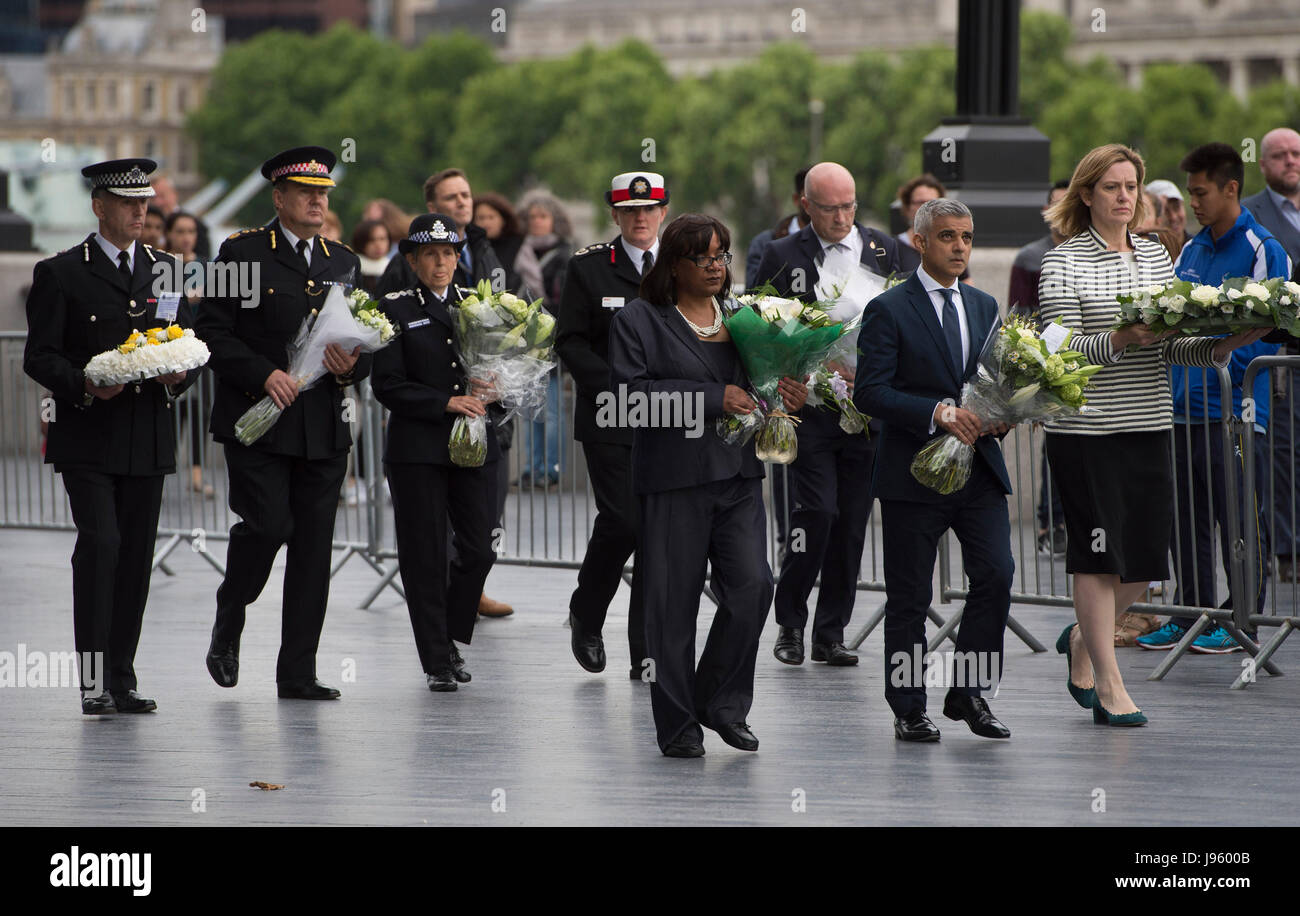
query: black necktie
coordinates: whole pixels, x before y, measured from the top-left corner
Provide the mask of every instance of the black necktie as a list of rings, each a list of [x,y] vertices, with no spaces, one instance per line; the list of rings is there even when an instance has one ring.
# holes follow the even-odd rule
[[[126,251],[121,251],[118,258],[119,264],[119,270],[129,292],[131,288],[132,282],[132,273],[129,256]]]
[[[653,265],[654,259],[652,252],[648,250],[646,250],[643,257],[641,274],[644,276],[649,273]]]
[[[942,313],[943,317],[943,328],[952,364],[956,372],[958,379],[962,378],[964,368],[962,354],[962,339],[960,326],[955,304],[953,300],[953,291],[949,289],[940,289],[939,291],[944,300]]]
[[[309,244],[308,240],[300,239],[297,244],[296,248],[305,265],[309,266],[306,253],[308,249]]]

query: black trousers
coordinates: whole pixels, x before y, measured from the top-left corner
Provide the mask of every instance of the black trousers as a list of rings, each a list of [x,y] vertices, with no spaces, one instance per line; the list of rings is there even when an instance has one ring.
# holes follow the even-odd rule
[[[339,494],[347,465],[347,453],[316,460],[273,454],[236,444],[225,444],[230,508],[242,519],[231,528],[225,576],[217,591],[217,610],[213,633],[214,642],[238,646],[245,620],[246,606],[256,600],[265,586],[280,546],[288,544],[282,603],[282,635],[276,675],[279,684],[300,684],[316,677],[315,658],[328,601],[333,534]]]
[[[428,464],[385,463],[391,495],[401,576],[418,653],[425,673],[430,674],[450,668],[450,640],[470,644],[483,585],[494,560],[497,461],[478,468],[445,467]],[[455,533],[457,549],[453,558],[448,560],[448,524]]]
[[[814,620],[812,641],[817,644],[842,643],[853,610],[867,526],[872,506],[870,487],[875,445],[861,435],[826,440],[809,438],[800,442],[798,457],[789,467],[789,500],[792,509],[775,597],[775,619],[780,626],[804,630],[808,619],[807,601],[819,573],[821,578]]]
[[[93,471],[68,469],[61,471],[78,534],[72,558],[74,637],[83,690],[124,692],[138,687],[133,664],[148,594],[164,479],[162,475],[137,477],[110,475]],[[97,662],[96,653],[102,653],[102,667]]]
[[[681,735],[702,739],[702,728],[745,721],[752,703],[758,643],[772,597],[772,577],[765,553],[765,520],[760,479],[738,477],[694,487],[642,495],[638,574],[643,580],[647,653],[653,664],[651,699],[658,741],[661,750]],[[706,568],[712,566],[711,584],[719,604],[697,666],[695,653],[697,621]]]
[[[1212,423],[1207,431],[1203,424],[1174,424],[1174,475],[1176,499],[1174,530],[1170,543],[1175,556],[1174,573],[1177,584],[1175,603],[1196,607],[1217,608],[1214,538],[1217,524],[1222,562],[1226,571],[1232,555],[1228,529],[1228,512],[1237,512],[1241,537],[1256,539],[1256,613],[1263,613],[1267,586],[1267,563],[1270,552],[1267,526],[1259,503],[1249,507],[1244,504],[1243,467],[1244,450],[1239,436],[1234,439],[1235,455],[1236,493],[1228,500],[1225,484],[1224,451],[1219,423]],[[1265,435],[1252,432],[1255,437],[1255,475],[1258,482],[1266,480],[1269,457]],[[1174,616],[1170,621],[1186,628],[1194,625],[1195,617]],[[1257,483],[1257,493],[1265,488]]]
[[[1046,448],[1044,444],[1041,461],[1039,502],[1037,508],[1038,529],[1049,532],[1054,528],[1064,526],[1064,511],[1056,478],[1050,471]]]
[[[925,681],[919,678],[915,659],[924,657],[926,609],[930,606],[938,540],[950,528],[958,539],[970,586],[956,640],[956,650],[1000,681],[1004,631],[1009,609],[1014,572],[1006,497],[992,473],[977,456],[970,481],[961,491],[935,503],[881,499],[886,593],[886,611],[884,628],[886,700],[897,717],[926,709]],[[981,687],[969,681],[951,686],[956,693],[980,696]]]
[[[598,513],[578,577],[578,585],[570,599],[570,612],[588,629],[601,632],[609,605],[618,589],[625,564],[636,552],[639,508],[631,477],[631,447],[625,445],[602,443],[582,443]],[[631,664],[640,667],[647,656],[646,645],[644,604],[640,586],[640,557],[634,559],[628,621],[628,639]]]

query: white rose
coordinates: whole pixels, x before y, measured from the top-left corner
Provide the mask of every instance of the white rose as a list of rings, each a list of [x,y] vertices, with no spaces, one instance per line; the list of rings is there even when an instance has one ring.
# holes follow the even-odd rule
[[[1226,290],[1226,294],[1227,298],[1234,301],[1244,297],[1245,293],[1235,289],[1231,289]]]
[[[1186,300],[1181,296],[1177,295],[1163,297],[1158,300],[1160,305],[1169,312],[1181,315],[1183,311]]]
[[[1193,288],[1190,292],[1190,298],[1203,305],[1211,305],[1219,298],[1219,288],[1206,285],[1201,285]]]
[[[1267,287],[1259,283],[1252,282],[1244,285],[1242,292],[1244,295],[1256,298],[1262,300],[1267,300],[1270,294]]]
[[[1285,281],[1282,285],[1291,296],[1293,298],[1300,297],[1300,284],[1290,281]]]
[[[1154,284],[1145,288],[1146,294],[1153,297],[1158,296],[1165,292],[1166,288],[1164,285]]]

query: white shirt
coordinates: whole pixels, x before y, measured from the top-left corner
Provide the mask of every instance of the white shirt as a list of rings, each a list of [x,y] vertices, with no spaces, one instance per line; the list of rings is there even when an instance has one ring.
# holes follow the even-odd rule
[[[290,247],[296,254],[297,245],[300,240],[297,236],[281,224],[280,229]],[[305,252],[306,261],[309,267],[314,246],[311,240],[307,240],[308,243]]]
[[[855,262],[861,260],[862,252],[862,237],[855,223],[844,238],[838,242],[831,242],[814,233],[822,247],[823,257],[829,248],[838,245],[846,246]]]
[[[644,256],[647,251],[657,260],[659,249],[659,241],[657,237],[649,249],[642,249],[632,244],[625,238],[620,236],[620,240],[625,251],[633,263],[637,268],[639,273],[644,274],[643,264]]]
[[[118,248],[99,234],[94,234],[95,239],[101,248],[115,267],[119,267],[119,255],[124,250],[128,253],[128,260],[132,271],[134,271],[135,243],[134,239],[126,249],[121,249]]]
[[[953,291],[952,297],[960,328],[960,335],[962,343],[962,363],[963,367],[969,362],[970,346],[969,326],[960,287],[960,281],[956,279],[951,287],[945,287],[926,273],[923,267],[917,267],[916,276],[921,282],[935,309],[939,325],[943,328],[943,318],[944,298],[938,290],[946,288]],[[937,429],[932,414],[929,430],[931,434]],[[944,402],[935,402],[937,407]]]

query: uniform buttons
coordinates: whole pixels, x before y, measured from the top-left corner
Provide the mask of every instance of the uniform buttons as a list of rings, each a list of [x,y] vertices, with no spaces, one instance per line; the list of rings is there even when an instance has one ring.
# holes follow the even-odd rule
[[[454,369],[455,368],[458,366],[457,362],[453,361],[452,360],[451,365]]]
[[[170,409],[172,405],[170,401],[169,400],[166,404],[166,406],[169,410]]]
[[[129,301],[129,306],[133,307],[136,305],[136,301],[133,299]]]
[[[89,319],[92,322],[97,321],[96,316],[92,314]]]
[[[457,384],[453,386],[453,390],[459,391],[461,387]]]
[[[449,345],[453,343],[452,339],[448,338],[445,342]],[[93,321],[93,317],[92,315],[92,319]]]
[[[314,287],[314,281],[310,280],[307,281],[307,286],[310,287]]]
[[[267,291],[268,294],[272,294],[274,293],[274,289],[272,288],[268,288]]]
[[[141,386],[137,384],[137,385],[134,386],[134,390],[137,395],[141,392]]]

